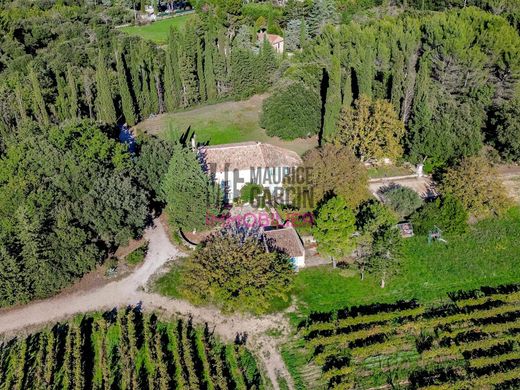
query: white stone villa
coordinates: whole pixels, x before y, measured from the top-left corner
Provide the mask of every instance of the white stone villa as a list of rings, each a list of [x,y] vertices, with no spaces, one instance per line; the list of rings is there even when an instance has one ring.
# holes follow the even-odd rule
[[[255,183],[269,189],[273,199],[284,200],[283,181],[284,177],[303,164],[298,153],[273,145],[259,142],[238,143],[199,147],[198,152],[208,172],[225,192],[225,201],[230,204],[239,197],[241,188],[249,183]],[[259,224],[264,230],[265,236],[272,241],[275,246],[289,255],[296,268],[305,267],[305,250],[299,235],[289,222],[284,224],[277,212],[273,207],[263,211],[249,207],[234,207],[231,214],[235,217],[242,214],[244,221],[248,218],[254,221],[269,220],[267,225]],[[262,214],[271,214],[270,218],[263,218]]]
[[[303,164],[299,155],[293,151],[269,144],[257,142],[238,143],[199,147],[199,152],[205,162],[208,170],[213,176],[215,180],[225,191],[225,201],[231,203],[240,196],[240,191],[243,186],[249,183],[255,183],[269,189],[273,198],[279,198],[283,196],[283,178]]]

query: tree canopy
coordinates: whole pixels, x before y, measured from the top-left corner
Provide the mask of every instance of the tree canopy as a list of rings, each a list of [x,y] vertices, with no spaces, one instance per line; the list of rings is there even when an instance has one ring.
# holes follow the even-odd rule
[[[109,129],[102,129],[89,122],[44,128],[28,127],[6,140],[6,149],[0,160],[0,275],[0,306],[44,297],[55,292],[91,269],[105,257],[108,251],[142,233],[148,213],[148,193],[135,177],[134,163],[124,145],[109,136]]]
[[[496,214],[501,214],[510,205],[510,201],[507,196],[507,192],[499,178],[496,170],[489,161],[482,157],[469,157],[461,161],[457,166],[450,168],[443,174],[440,189],[441,193],[447,196],[451,196],[461,202],[466,211],[475,217],[480,218]]]
[[[254,235],[242,235],[225,231],[209,238],[188,258],[183,268],[181,286],[181,294],[196,303],[205,303],[210,302],[216,304],[226,311],[248,311],[257,314],[266,313],[275,299],[288,300],[294,272],[290,258],[285,254],[272,249],[266,250],[269,246],[262,238]]]
[[[347,146],[353,150],[358,157],[364,160],[389,158],[394,160],[402,157],[403,149],[401,141],[404,136],[405,132],[404,126],[391,103],[387,101],[379,99],[373,101],[365,96],[361,96],[354,104],[354,107],[345,107],[342,112],[339,123],[339,128],[334,138],[334,142]]]
[[[297,207],[314,209],[321,203],[335,196],[343,197],[347,205],[354,209],[364,200],[368,198],[368,178],[366,169],[349,148],[327,144],[322,147],[313,149],[303,155],[303,169],[296,172],[294,177],[287,178],[286,185],[293,196],[293,202]]]
[[[336,260],[341,259],[351,254],[355,246],[355,240],[353,235],[356,230],[356,219],[353,210],[349,208],[347,204],[343,198],[338,196],[327,201],[324,205],[320,207],[313,229],[313,234],[318,244],[318,249],[320,253],[331,257]]]
[[[166,202],[166,209],[170,223],[177,228],[191,230],[199,230],[205,227],[209,217],[218,216],[221,210],[222,196],[222,189],[215,185],[208,174],[204,172],[197,153],[190,148],[178,143],[174,147],[168,169],[162,181],[162,195]]]

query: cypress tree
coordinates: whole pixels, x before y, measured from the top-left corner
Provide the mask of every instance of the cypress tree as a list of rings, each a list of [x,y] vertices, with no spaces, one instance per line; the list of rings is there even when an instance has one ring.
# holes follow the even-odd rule
[[[397,113],[401,113],[401,103],[404,96],[403,91],[403,87],[405,79],[404,71],[404,67],[405,67],[403,54],[399,51],[397,55],[393,65],[392,78],[391,101]]]
[[[199,39],[197,39],[197,75],[199,88],[200,100],[205,102],[207,99],[206,84],[203,65],[203,52],[202,41]]]
[[[32,106],[33,112],[37,120],[41,122],[42,124],[47,125],[49,124],[49,118],[42,92],[40,83],[37,76],[35,70],[31,64],[29,67],[29,78],[31,83],[32,89]]]
[[[217,95],[215,76],[214,72],[213,57],[214,53],[213,46],[215,43],[210,33],[206,33],[205,38],[205,42],[204,59],[205,57],[204,66],[204,73],[206,84],[207,98],[211,101],[216,99]]]
[[[96,104],[97,120],[108,123],[114,123],[117,121],[116,112],[112,98],[111,88],[109,78],[107,67],[106,67],[103,54],[100,49],[98,56],[98,59],[95,76],[97,92],[96,97]]]
[[[332,56],[330,68],[328,71],[328,86],[326,96],[325,110],[323,124],[323,139],[330,140],[336,131],[336,126],[341,108],[341,68],[339,55],[337,49]]]
[[[23,99],[22,89],[20,81],[20,77],[18,72],[16,72],[14,77],[14,81],[15,87],[14,86],[16,102],[17,103],[19,116],[17,119],[17,123],[20,124],[26,122],[28,118],[27,119],[27,114],[25,105]]]
[[[70,118],[74,119],[78,117],[79,112],[78,99],[78,94],[76,81],[74,78],[72,66],[71,64],[67,64],[67,76],[68,92],[69,114]]]
[[[166,55],[164,79],[164,92],[166,109],[169,111],[173,111],[180,106],[180,95],[182,86],[179,74],[178,49],[178,43],[179,35],[176,28],[172,27],[170,30],[168,41],[168,47]]]
[[[230,75],[230,62],[231,62],[227,55],[230,53],[229,42],[224,30],[220,30],[218,37],[218,50],[214,50],[214,60],[213,62],[218,96],[220,97],[225,95],[229,89]]]
[[[59,120],[62,121],[69,117],[69,110],[67,97],[66,90],[66,83],[64,79],[61,75],[57,74],[56,76],[57,88],[57,95],[55,104],[56,112]]]
[[[353,101],[352,90],[352,80],[351,69],[347,68],[345,73],[346,73],[345,79],[343,85],[343,95],[342,93],[343,98],[342,103],[343,107],[349,107],[351,106]]]
[[[256,73],[258,80],[258,86],[259,90],[265,90],[271,85],[271,81],[273,77],[273,73],[276,71],[277,65],[277,60],[276,55],[273,48],[267,39],[265,39],[262,45],[261,51],[259,56],[257,56],[256,61],[258,62],[258,66],[254,68],[259,69]]]
[[[119,93],[121,98],[121,102],[122,110],[126,123],[131,126],[135,125],[136,121],[136,117],[134,104],[132,96],[130,92],[127,80],[126,73],[126,69],[123,62],[123,58],[122,54],[120,50],[116,50],[115,53],[116,62],[117,78],[118,76]]]
[[[179,70],[182,87],[182,106],[185,107],[197,101],[199,97],[198,91],[196,55],[197,37],[193,25],[189,24],[186,27],[179,46]]]
[[[157,87],[158,68],[158,64],[154,60],[155,57],[153,53],[149,53],[151,54],[149,61],[148,72],[147,78],[148,76],[148,91],[150,106],[150,114],[157,114],[160,110],[159,99],[159,91]]]

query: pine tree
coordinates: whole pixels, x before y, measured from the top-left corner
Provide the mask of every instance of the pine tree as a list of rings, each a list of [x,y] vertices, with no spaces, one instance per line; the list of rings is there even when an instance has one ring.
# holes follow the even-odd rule
[[[111,87],[108,72],[102,52],[99,50],[98,59],[95,76],[97,92],[96,97],[96,105],[97,119],[100,121],[111,124],[117,122],[116,112],[112,98]]]
[[[206,33],[205,38],[204,63],[204,74],[206,83],[207,95],[208,100],[211,101],[215,100],[217,96],[216,83],[213,62],[214,50],[213,48],[215,44],[214,39],[212,39],[212,35],[210,33]]]
[[[301,36],[302,20],[297,19],[295,20],[290,20],[287,24],[285,31],[284,38],[284,49],[290,51],[295,51],[302,47]]]
[[[36,119],[44,125],[49,125],[49,118],[44,99],[40,83],[37,75],[32,65],[29,65],[29,78],[31,83],[32,89],[32,100],[33,105],[32,109]]]
[[[308,17],[309,25],[309,31],[311,36],[315,37],[321,33],[326,24],[330,23],[334,23],[337,13],[336,7],[333,0],[315,0],[311,8],[309,18]]]
[[[135,125],[136,121],[136,117],[133,99],[131,94],[129,88],[126,75],[126,69],[123,62],[123,57],[121,51],[116,49],[115,53],[117,77],[118,77],[119,92],[121,99],[122,110],[126,123],[131,126]]]

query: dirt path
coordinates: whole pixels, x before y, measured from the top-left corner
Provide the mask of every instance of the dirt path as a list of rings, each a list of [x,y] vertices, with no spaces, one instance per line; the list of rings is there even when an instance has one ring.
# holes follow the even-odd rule
[[[192,318],[195,323],[206,323],[222,338],[227,341],[233,341],[238,333],[246,333],[248,337],[248,344],[259,357],[264,368],[275,389],[279,389],[277,378],[282,377],[286,379],[291,389],[294,388],[292,380],[280,354],[277,341],[265,335],[266,330],[275,329],[281,330],[286,335],[290,329],[283,315],[266,316],[261,318],[239,315],[225,316],[215,308],[196,307],[184,301],[171,299],[152,293],[146,292],[146,285],[150,278],[169,261],[179,258],[182,254],[169,240],[166,230],[159,220],[156,220],[156,226],[147,230],[145,237],[149,242],[148,253],[142,266],[129,276],[121,280],[112,282],[99,288],[79,293],[55,297],[5,311],[0,314],[0,333],[8,336],[24,331],[40,328],[45,324],[58,322],[79,313],[102,310],[109,310],[113,308],[136,304],[142,301],[142,306],[145,311],[154,310],[165,316],[178,315]]]

